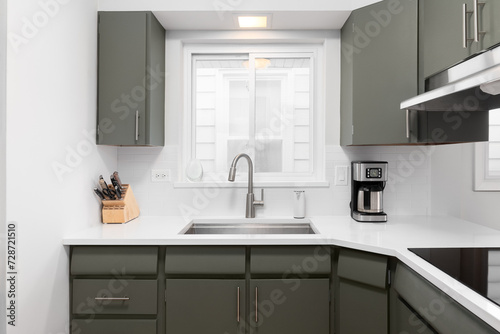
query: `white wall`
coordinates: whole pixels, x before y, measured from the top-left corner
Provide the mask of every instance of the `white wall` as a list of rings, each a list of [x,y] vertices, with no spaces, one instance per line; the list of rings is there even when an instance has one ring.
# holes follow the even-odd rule
[[[477,192],[473,191],[474,169],[474,144],[458,144],[437,147],[435,152],[432,156],[432,165],[431,192],[432,206],[431,210],[432,214],[441,215],[449,215],[457,217],[500,230],[500,221],[498,212],[498,208],[500,201],[500,192]]]
[[[254,32],[226,32],[172,31],[167,33],[166,126],[166,146],[162,148],[118,148],[118,162],[120,173],[132,186],[143,215],[157,215],[161,216],[176,215],[224,215],[243,216],[245,209],[245,200],[246,188],[174,188],[171,183],[152,183],[150,177],[152,168],[171,168],[173,181],[180,175],[179,164],[181,156],[182,115],[184,111],[183,72],[183,43],[209,41],[232,41],[238,43],[256,40],[271,43],[284,42],[292,40],[306,40],[323,41],[324,56],[325,92],[317,92],[325,98],[320,107],[325,108],[326,120],[325,124],[326,140],[325,161],[326,177],[330,182],[330,186],[325,188],[306,188],[307,215],[344,215],[349,213],[350,188],[346,186],[334,186],[333,180],[336,165],[350,165],[351,160],[389,160],[391,180],[386,188],[384,208],[388,214],[427,214],[430,206],[429,195],[430,161],[425,147],[371,147],[341,148],[339,144],[340,118],[340,31],[310,31],[296,32],[276,31]],[[257,208],[257,216],[292,216],[292,188],[266,188],[265,208]]]
[[[46,334],[69,333],[69,307],[68,252],[62,245],[62,238],[72,230],[94,225],[100,221],[100,206],[92,191],[99,174],[109,175],[116,167],[116,148],[96,148],[93,135],[86,136],[84,132],[95,132],[96,116],[97,17],[97,0],[76,1],[62,0],[47,1],[29,0],[8,0],[8,27],[10,41],[8,45],[7,104],[7,221],[18,222],[18,251],[17,263],[19,275],[17,288],[18,320],[16,327],[8,326],[8,333],[42,333]],[[65,173],[54,172],[54,163],[66,166]],[[14,37],[22,44],[12,43]]]

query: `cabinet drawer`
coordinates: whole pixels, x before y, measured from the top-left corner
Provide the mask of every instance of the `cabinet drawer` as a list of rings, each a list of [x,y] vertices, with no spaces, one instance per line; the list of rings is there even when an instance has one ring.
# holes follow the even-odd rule
[[[338,269],[338,276],[347,279],[379,288],[385,289],[387,280],[387,271],[388,259],[386,256],[370,253],[346,249],[341,249],[339,254]]]
[[[156,320],[152,319],[144,320],[146,319],[136,319],[132,320],[126,319],[94,319],[90,320],[80,319],[73,319],[71,326],[71,333],[88,334],[135,334],[139,333],[144,334],[156,334]]]
[[[73,314],[157,314],[157,280],[127,280],[116,278],[110,279],[73,279],[73,297],[72,306]],[[95,300],[102,297],[111,298],[128,298],[128,300]]]
[[[276,274],[285,275],[288,273],[328,274],[331,272],[330,248],[323,246],[279,246],[269,247],[252,247],[250,259],[250,270],[252,274]]]
[[[138,275],[157,275],[158,247],[128,246],[79,246],[73,248],[71,263],[71,275],[106,275],[115,276]]]
[[[216,274],[220,275],[227,274],[240,274],[244,275],[245,271],[245,247],[235,246],[180,246],[178,247],[167,247],[166,251],[165,270],[167,274]]]

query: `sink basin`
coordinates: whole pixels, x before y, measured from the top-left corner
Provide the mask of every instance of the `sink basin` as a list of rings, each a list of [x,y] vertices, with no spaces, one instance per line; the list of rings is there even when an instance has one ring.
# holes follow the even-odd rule
[[[196,234],[200,235],[213,234],[284,234],[288,235],[307,234],[318,234],[311,221],[307,219],[299,221],[295,219],[256,219],[196,219],[190,222],[179,234]]]

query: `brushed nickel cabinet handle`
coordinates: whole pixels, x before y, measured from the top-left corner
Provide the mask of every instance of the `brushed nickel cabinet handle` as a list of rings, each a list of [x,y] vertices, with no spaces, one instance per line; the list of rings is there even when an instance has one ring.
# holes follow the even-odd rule
[[[140,111],[136,110],[135,119],[135,141],[138,141],[139,137],[139,112]]]
[[[410,123],[409,125],[410,119],[410,113],[409,109],[406,109],[406,138],[409,139],[410,137]]]
[[[485,32],[480,31],[479,22],[479,8],[485,5],[485,3],[483,2],[479,2],[478,0],[474,0],[474,9],[473,13],[474,17],[474,40],[475,42],[479,42],[479,40],[480,36],[485,34]]]
[[[462,15],[463,31],[462,30],[463,36],[463,48],[467,48],[468,46],[468,42],[474,40],[470,38],[467,36],[469,35],[468,28],[469,19],[467,18],[475,11],[468,11],[467,9],[467,5],[465,2],[463,5]]]
[[[130,299],[131,298],[124,296],[126,297],[95,297],[94,299],[97,301],[129,301]]]
[[[255,287],[255,322],[258,323],[258,287]]]
[[[240,287],[237,287],[237,321],[239,324],[240,320]]]

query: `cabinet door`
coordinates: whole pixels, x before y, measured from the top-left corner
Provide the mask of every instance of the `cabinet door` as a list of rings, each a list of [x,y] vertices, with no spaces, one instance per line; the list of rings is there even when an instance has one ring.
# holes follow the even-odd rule
[[[342,29],[342,120],[341,145],[408,144],[405,128],[406,116],[400,108],[400,102],[418,94],[417,9],[417,1],[402,0],[395,6],[393,1],[383,1],[354,11],[351,18]],[[351,126],[346,123],[352,120]],[[352,70],[351,74],[345,72]]]
[[[388,329],[387,321],[388,317],[388,295],[386,290],[355,282],[345,280],[341,280],[339,291],[339,308],[338,312],[339,330],[339,334],[365,333],[376,334],[388,334]]]
[[[421,317],[440,333],[445,334],[487,334],[500,333],[454,300],[411,269],[400,263],[398,263],[394,277],[393,287],[402,300],[419,313]]]
[[[390,324],[391,328],[390,333],[401,334],[399,333],[414,334],[435,334],[436,332],[428,326],[426,322],[416,313],[412,310],[404,303],[397,297],[391,299],[391,303],[390,307],[391,311]]]
[[[141,143],[135,140],[136,124],[136,112],[144,114],[146,103],[145,95],[139,96],[143,91],[146,69],[146,13],[100,12],[99,17],[99,42],[98,87],[98,119],[99,123],[98,144],[135,145]],[[139,131],[144,133],[144,123],[140,123]]]
[[[252,332],[262,334],[274,334],[278,333],[295,334],[304,334],[308,333],[329,334],[329,279],[252,279],[250,285],[250,295],[252,299],[250,303],[250,309],[248,322]]]
[[[383,255],[342,248],[339,253],[337,274],[339,278],[338,288],[338,292],[336,300],[337,305],[336,312],[336,327],[340,334],[362,333],[379,334],[387,334],[388,330],[388,303],[387,276],[388,258]]]
[[[166,333],[183,334],[243,334],[245,329],[245,280],[217,279],[166,279]]]
[[[484,36],[480,40],[480,45],[481,49],[486,49],[500,43],[500,0],[483,0],[485,3],[484,7],[480,7],[479,14],[480,12],[479,18],[480,16],[479,22],[480,30],[485,32]]]
[[[471,41],[467,42],[467,48],[463,48],[463,4],[467,4],[467,10],[473,11],[473,0],[448,0],[444,1],[428,0],[424,0],[420,2],[423,7],[423,14],[420,20],[420,47],[424,49],[422,51],[423,61],[423,74],[425,78],[437,73],[461,61],[480,50],[478,44]],[[473,16],[468,14],[467,23],[468,37],[473,39]]]
[[[98,79],[98,126],[97,143],[107,145],[163,145],[164,139],[164,92],[165,48],[164,30],[151,12],[99,12]]]

